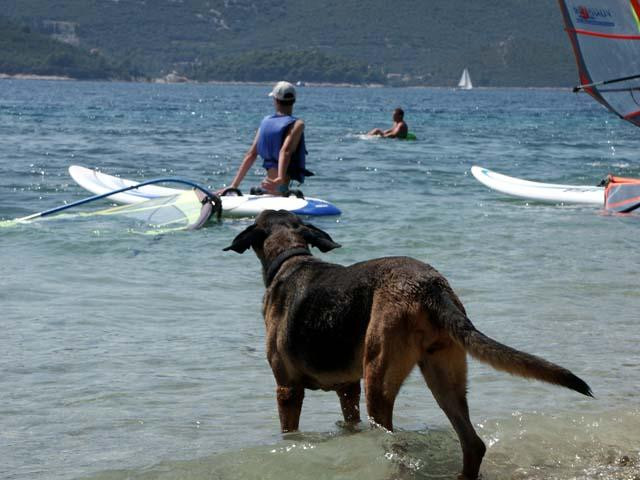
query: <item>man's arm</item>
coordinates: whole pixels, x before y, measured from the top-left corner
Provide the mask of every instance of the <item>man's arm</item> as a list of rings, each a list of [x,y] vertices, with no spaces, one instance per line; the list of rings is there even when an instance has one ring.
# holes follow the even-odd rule
[[[271,190],[277,189],[280,185],[284,185],[287,181],[287,171],[293,154],[297,149],[300,143],[301,138],[304,131],[304,122],[301,120],[296,120],[293,126],[286,135],[279,153],[278,166],[278,176],[274,179],[265,179],[262,185]]]
[[[293,154],[298,148],[304,129],[304,122],[301,120],[296,120],[292,128],[285,138],[279,154],[278,169],[278,178],[284,180],[287,176],[287,172],[290,161]]]
[[[402,125],[399,121],[390,129],[385,131],[383,135],[383,137],[388,138],[395,138],[400,132]]]
[[[231,183],[230,187],[237,188],[240,184],[255,161],[257,157],[257,144],[259,133],[259,131],[257,131],[254,140],[251,146],[245,155],[236,175]]]

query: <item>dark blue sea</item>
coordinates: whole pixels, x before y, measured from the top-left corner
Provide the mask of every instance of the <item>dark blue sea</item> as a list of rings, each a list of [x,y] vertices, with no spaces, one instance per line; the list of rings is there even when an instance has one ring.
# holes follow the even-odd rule
[[[319,257],[345,265],[379,256],[408,255],[431,264],[447,277],[477,328],[494,339],[566,366],[591,385],[595,400],[565,389],[509,376],[470,358],[469,400],[472,422],[489,448],[481,470],[484,479],[640,479],[640,253],[640,215],[613,216],[594,206],[545,204],[507,197],[480,185],[469,172],[475,164],[506,174],[544,182],[593,185],[608,173],[640,177],[640,132],[586,97],[567,90],[301,87],[295,113],[305,120],[309,168],[317,174],[303,185],[304,194],[332,201],[344,214],[312,220],[343,246]],[[449,479],[461,469],[461,452],[452,428],[416,371],[408,378],[396,402],[393,434],[361,425],[357,432],[342,429],[339,403],[334,392],[307,391],[299,433],[280,435],[274,383],[265,355],[260,265],[251,250],[242,255],[221,251],[251,220],[226,220],[202,230],[150,234],[126,217],[86,217],[57,218],[0,228],[0,478],[9,480],[240,479]],[[180,85],[0,80],[0,220],[9,220],[89,196],[68,176],[67,166],[77,164],[135,180],[179,175],[216,189],[230,182],[263,117],[272,111],[268,85]],[[364,131],[390,125],[392,109],[402,106],[416,142],[365,139]],[[262,173],[256,164],[241,187],[258,185]],[[106,200],[81,208],[81,212],[108,207]]]

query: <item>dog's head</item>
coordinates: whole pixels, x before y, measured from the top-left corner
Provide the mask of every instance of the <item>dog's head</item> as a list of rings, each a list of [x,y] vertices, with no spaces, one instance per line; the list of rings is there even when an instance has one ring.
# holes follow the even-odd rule
[[[334,242],[328,234],[320,229],[308,223],[303,222],[298,216],[290,212],[283,210],[276,211],[272,210],[267,210],[259,214],[254,224],[248,227],[234,238],[232,244],[224,249],[225,251],[232,250],[238,253],[244,253],[248,248],[253,248],[259,258],[271,257],[272,258],[286,250],[294,248],[303,248],[311,245],[325,252],[341,246]]]

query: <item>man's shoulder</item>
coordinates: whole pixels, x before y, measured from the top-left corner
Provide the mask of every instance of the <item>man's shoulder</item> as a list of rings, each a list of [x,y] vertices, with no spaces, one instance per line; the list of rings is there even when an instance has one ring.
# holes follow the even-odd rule
[[[260,123],[262,124],[267,122],[273,118],[273,115],[267,115],[263,117]]]

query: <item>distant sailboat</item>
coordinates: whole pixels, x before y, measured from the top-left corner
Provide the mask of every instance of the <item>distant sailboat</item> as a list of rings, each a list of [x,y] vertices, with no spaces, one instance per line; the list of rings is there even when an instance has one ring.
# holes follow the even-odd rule
[[[458,89],[469,90],[473,88],[473,87],[468,70],[466,67],[463,71],[462,75],[458,84]]]

